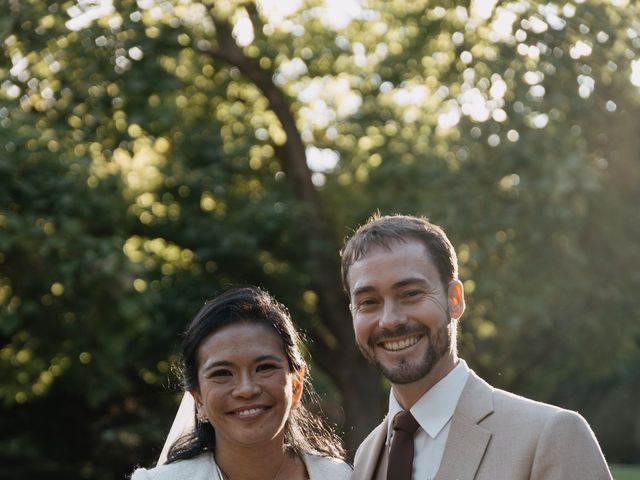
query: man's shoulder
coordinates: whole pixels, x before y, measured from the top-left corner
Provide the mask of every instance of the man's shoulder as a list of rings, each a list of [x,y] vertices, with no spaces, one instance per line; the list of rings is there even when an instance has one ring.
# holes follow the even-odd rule
[[[503,419],[507,421],[511,419],[518,419],[518,423],[524,422],[528,424],[537,424],[542,426],[550,422],[571,423],[575,422],[584,423],[585,421],[579,413],[554,405],[536,400],[491,386],[482,380],[479,380],[492,389],[493,405],[493,414],[490,416],[496,419]]]
[[[373,448],[375,444],[380,442],[382,435],[386,440],[386,429],[387,421],[386,423],[386,416],[379,425],[373,429],[361,443],[358,448],[355,455],[354,464],[358,461],[359,457],[365,452]]]
[[[480,427],[491,432],[492,438],[482,464],[484,473],[477,478],[496,478],[496,472],[502,472],[505,467],[503,455],[505,451],[510,451],[512,466],[517,464],[517,471],[530,471],[530,478],[568,478],[611,479],[610,475],[596,439],[587,422],[579,413],[493,387],[472,373],[466,386],[458,413],[467,420],[462,425],[469,425],[469,418]]]
[[[547,403],[535,400],[515,393],[500,389],[494,387],[494,400],[496,409],[501,408],[512,409],[534,413],[544,416],[554,415],[563,409],[560,407]]]

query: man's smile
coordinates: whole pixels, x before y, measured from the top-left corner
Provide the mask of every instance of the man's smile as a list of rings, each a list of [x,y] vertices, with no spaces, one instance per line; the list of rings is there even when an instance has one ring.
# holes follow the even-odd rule
[[[416,344],[421,339],[423,335],[415,335],[410,337],[398,340],[388,340],[378,343],[379,346],[386,350],[391,351],[398,351],[406,349]]]

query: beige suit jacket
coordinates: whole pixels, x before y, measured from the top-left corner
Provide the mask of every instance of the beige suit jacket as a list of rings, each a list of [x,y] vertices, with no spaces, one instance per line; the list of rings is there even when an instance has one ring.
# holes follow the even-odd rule
[[[577,413],[527,399],[492,387],[471,371],[453,416],[450,430],[441,464],[435,480],[608,480],[612,478],[595,436],[584,419]],[[385,478],[387,456],[385,446],[387,427],[387,418],[361,444],[356,454],[352,480],[372,480]]]

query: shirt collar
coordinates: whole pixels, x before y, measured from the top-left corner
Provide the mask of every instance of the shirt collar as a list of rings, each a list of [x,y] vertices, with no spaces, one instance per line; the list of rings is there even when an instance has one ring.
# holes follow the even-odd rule
[[[458,363],[448,374],[432,387],[411,407],[410,411],[421,427],[431,438],[435,438],[452,417],[467,380],[469,369],[465,361],[460,359]],[[396,399],[392,388],[390,393],[388,419],[387,443],[390,443],[393,432],[393,417],[403,409]]]

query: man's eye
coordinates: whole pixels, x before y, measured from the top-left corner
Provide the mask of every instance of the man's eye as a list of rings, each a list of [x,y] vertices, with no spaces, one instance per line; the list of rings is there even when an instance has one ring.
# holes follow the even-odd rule
[[[378,301],[376,299],[368,298],[367,299],[363,299],[359,301],[357,305],[359,309],[360,308],[365,308],[377,305]]]
[[[424,296],[426,292],[425,291],[424,289],[412,289],[404,291],[403,291],[401,295],[401,298],[408,300],[416,300]]]

